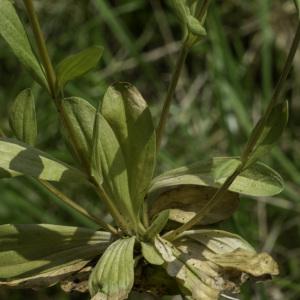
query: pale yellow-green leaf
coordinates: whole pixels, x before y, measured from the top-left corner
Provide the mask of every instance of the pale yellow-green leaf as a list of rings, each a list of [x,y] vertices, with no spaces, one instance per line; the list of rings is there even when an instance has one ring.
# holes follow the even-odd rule
[[[1,177],[9,177],[25,175],[43,180],[60,182],[69,181],[87,181],[85,175],[76,169],[69,166],[68,165],[53,158],[47,154],[34,148],[11,139],[1,138],[0,141],[0,163]]]
[[[220,177],[220,174],[226,174],[225,169],[221,173],[216,171],[220,166],[229,161],[236,161],[237,163],[241,160],[237,157],[216,157],[205,161],[196,163],[192,165],[168,171],[153,179],[148,197],[154,197],[162,192],[162,191],[183,185],[195,185],[216,187],[220,187],[225,181],[227,177]],[[233,182],[229,189],[230,191],[253,196],[271,196],[280,193],[283,189],[283,181],[280,175],[274,170],[262,163],[257,162],[249,168],[241,173]],[[229,165],[230,166],[229,175],[232,171],[232,168],[235,164],[231,162]]]
[[[221,255],[212,255],[210,258],[211,261],[224,268],[232,268],[239,271],[247,273],[255,277],[260,277],[266,275],[273,275],[271,276],[279,275],[279,269],[277,264],[269,254],[265,253],[260,253],[258,254],[251,252],[239,249],[233,251],[233,252]]]
[[[161,232],[166,225],[168,221],[170,213],[169,210],[164,210],[159,212],[150,225],[147,229],[145,235],[148,239],[152,239],[153,237]]]
[[[16,56],[25,67],[29,71],[36,81],[42,85],[42,86],[47,87],[47,83],[46,78],[41,66],[38,61],[32,50],[31,46],[26,33],[22,24],[16,12],[12,1],[8,0],[0,0],[0,34],[11,48]]]
[[[63,60],[59,63],[56,69],[57,77],[57,84],[59,89],[62,89],[66,84],[68,82],[74,79],[83,75],[95,67],[99,61],[103,53],[103,47],[94,46],[86,49],[78,53],[71,55]]]
[[[254,248],[246,241],[238,235],[228,232],[222,230],[206,229],[199,229],[197,230],[190,230],[185,232],[181,237],[187,237],[194,240],[198,242],[210,250],[214,253],[223,254],[232,252],[238,249],[242,249],[251,252],[255,252]]]
[[[65,226],[40,224],[28,225],[20,224],[22,225],[0,225],[0,275],[1,285],[31,287],[35,287],[54,284],[59,280],[82,268],[91,260],[101,254],[111,242],[111,234],[106,232],[91,230],[83,228]]]
[[[101,121],[100,119],[101,117],[99,113],[96,113],[95,122],[93,130],[93,136],[91,152],[90,165],[90,169],[91,175],[97,182],[100,186],[103,182],[102,165],[103,160],[102,155],[103,152],[101,140],[102,130],[101,125]]]
[[[99,113],[97,113],[97,121],[96,125],[99,126],[99,137],[100,141],[97,141],[97,148],[93,150],[93,159],[97,159],[98,162],[101,162],[101,167],[103,179],[103,187],[123,216],[131,225],[135,227],[137,223],[137,216],[134,211],[133,204],[130,198],[128,183],[128,175],[124,156],[114,132],[104,117]]]
[[[192,185],[186,184],[173,187],[169,190],[164,191],[155,198],[149,200],[150,216],[154,216],[159,212],[168,209],[169,211],[169,219],[181,223],[186,223],[196,215],[207,203],[213,196],[218,189],[209,187]],[[201,220],[200,224],[204,225],[216,223],[229,218],[237,209],[239,205],[239,194],[228,191],[225,194],[217,205]]]
[[[153,265],[161,265],[165,262],[164,261],[161,256],[158,252],[154,246],[154,245],[149,242],[148,243],[144,242],[141,242],[141,248],[143,256],[144,257],[146,261]]]
[[[93,270],[89,280],[89,288],[91,296],[95,299],[117,300],[127,299],[130,292],[133,286],[134,280],[134,261],[133,252],[135,241],[135,237],[131,237],[129,238],[119,239],[109,246],[104,253]]]
[[[131,199],[133,203],[135,214],[139,214],[146,193],[149,187],[154,172],[156,152],[155,130],[151,114],[146,102],[137,89],[132,85],[128,83],[117,83],[108,88],[104,97],[100,111],[111,127],[120,145],[127,168],[129,185]]]
[[[9,117],[10,125],[15,135],[19,140],[28,144],[34,146],[37,136],[37,128],[36,117],[34,96],[33,95],[31,89],[26,89],[19,93],[14,102],[10,110],[10,115]]]
[[[165,268],[167,272],[171,277],[175,277],[177,279],[178,283],[183,289],[187,290],[187,295],[191,295],[195,300],[217,300],[219,295],[219,291],[215,289],[208,285],[208,275],[205,274],[205,270],[197,270],[193,265],[188,262],[188,258],[184,257],[181,251],[177,249],[174,245],[167,241],[161,238],[155,238],[155,244],[156,248],[163,258],[165,262]],[[217,273],[213,274],[217,276]]]
[[[66,128],[64,136],[66,137],[67,141],[73,148],[77,157],[84,166],[86,167],[90,165],[90,157],[92,144],[93,134],[93,129],[96,111],[96,109],[84,99],[76,97],[71,97],[69,98],[65,98],[62,102],[62,108],[64,112],[65,117],[63,121],[64,125]]]

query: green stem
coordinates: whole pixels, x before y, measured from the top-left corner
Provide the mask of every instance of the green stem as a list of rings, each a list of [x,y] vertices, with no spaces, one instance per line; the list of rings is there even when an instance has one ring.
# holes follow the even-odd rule
[[[164,236],[167,240],[171,241],[175,239],[181,234],[185,231],[190,229],[195,225],[201,221],[207,214],[209,212],[216,206],[223,197],[226,192],[230,186],[236,178],[240,173],[242,168],[242,164],[231,176],[227,178],[223,185],[219,188],[213,196],[199,212],[190,220],[186,223],[174,230],[164,235]]]
[[[120,213],[116,206],[115,206],[106,192],[101,185],[98,184],[94,181],[93,181],[95,189],[100,198],[106,205],[109,211],[113,217],[116,222],[123,232],[128,233],[128,226],[124,218]]]
[[[117,229],[101,220],[97,217],[90,213],[82,207],[76,203],[75,202],[60,191],[51,184],[46,181],[42,180],[38,181],[49,191],[53,194],[59,199],[70,207],[91,220],[102,227],[103,228],[109,231],[114,234],[118,234],[118,233]]]
[[[276,105],[280,98],[284,87],[284,84],[291,70],[293,61],[300,42],[300,22],[298,22],[297,28],[292,44],[285,63],[284,68],[276,85],[273,95],[263,116],[262,121],[258,129],[254,133],[254,135],[250,137],[242,154],[241,158],[243,163],[245,164],[248,158],[252,152],[263,130],[265,123],[267,119],[271,113],[274,106]]]
[[[159,150],[164,130],[165,130],[167,120],[170,108],[179,79],[180,75],[186,59],[189,49],[186,44],[184,41],[177,62],[167,93],[164,103],[159,123],[157,130],[157,150]]]
[[[209,5],[211,1],[212,0],[204,0],[203,3],[202,3],[200,8],[197,13],[196,17],[199,21],[200,19],[202,24],[203,24],[205,20],[205,18]]]
[[[32,0],[24,0],[24,2],[28,15],[32,28],[37,44],[38,49],[41,60],[42,63],[45,70],[48,83],[51,94],[54,98],[55,93],[55,89],[56,77],[48,52],[43,33],[40,26],[36,12],[35,12]]]
[[[78,158],[80,159],[87,174],[90,175],[89,163],[86,159],[82,159],[80,155],[79,146],[74,134],[72,127],[69,123],[64,107],[61,103],[62,98],[61,94],[56,89],[56,76],[52,64],[51,60],[49,56],[44,37],[43,33],[42,33],[38,18],[35,12],[32,0],[24,0],[24,1],[30,21],[34,35],[38,48],[42,63],[45,69],[48,83],[51,93],[54,102],[61,119],[64,126],[68,132],[70,137],[71,143]],[[92,180],[91,180],[98,194],[107,206],[111,214],[122,230],[126,232],[127,225],[124,219],[120,214],[117,208],[113,203],[109,197],[105,192],[102,187],[97,184]]]
[[[236,178],[243,170],[247,162],[248,157],[255,146],[256,141],[258,140],[262,132],[263,126],[262,126],[256,131],[256,135],[246,147],[242,154],[241,164],[232,175],[228,177],[224,183],[217,191],[214,195],[201,210],[191,220],[179,227],[175,230],[168,233],[163,237],[171,241],[177,238],[181,234],[185,231],[191,229],[195,225],[200,222],[207,213],[218,204],[230,186]],[[282,72],[282,73],[277,83],[272,97],[267,108],[263,118],[266,119],[269,115],[276,104],[283,90],[284,84],[291,69],[293,60],[300,41],[300,21],[298,24],[296,33]]]

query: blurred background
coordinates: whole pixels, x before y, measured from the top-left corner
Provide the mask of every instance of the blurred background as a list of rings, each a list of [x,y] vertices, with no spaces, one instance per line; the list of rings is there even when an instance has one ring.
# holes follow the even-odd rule
[[[238,155],[246,140],[253,125],[267,104],[284,63],[297,24],[297,16],[293,1],[267,0],[236,0],[216,1],[210,7],[206,25],[209,36],[193,48],[189,56],[177,90],[158,163],[158,172],[214,156]],[[78,80],[67,85],[66,94],[84,98],[96,106],[108,86],[117,80],[128,81],[136,85],[147,100],[157,124],[163,101],[180,46],[181,28],[166,1],[152,0],[53,0],[35,2],[53,61],[57,63],[66,56],[93,45],[103,45],[105,49],[103,58],[98,68]],[[264,160],[282,175],[287,185],[282,194],[271,198],[258,198],[242,197],[240,208],[231,219],[223,223],[221,227],[239,234],[251,243],[257,250],[270,252],[280,265],[281,275],[270,282],[255,284],[249,281],[243,288],[239,299],[249,299],[300,300],[300,88],[300,51],[296,57],[293,70],[288,79],[285,94],[290,103],[290,118],[287,130],[277,147]],[[30,77],[20,65],[5,43],[0,38],[0,126],[7,135],[11,135],[7,117],[10,105],[20,90],[32,86],[36,97],[39,131],[38,147],[71,164],[76,164],[67,152],[59,131],[60,126],[54,108],[49,98],[37,85],[33,84]],[[0,181],[0,223],[47,223],[94,227],[90,222],[61,204],[34,181],[25,178]],[[87,299],[87,295],[74,294],[68,295],[61,292],[59,286],[37,292],[0,289],[0,300],[20,300],[26,299],[47,300]],[[75,185],[59,187],[81,204],[108,219],[106,212],[92,192]],[[31,33],[21,1],[16,1],[18,10],[31,38]]]

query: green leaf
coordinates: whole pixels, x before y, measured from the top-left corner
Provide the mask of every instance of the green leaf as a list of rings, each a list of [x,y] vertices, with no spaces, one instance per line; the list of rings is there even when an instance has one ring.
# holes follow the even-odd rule
[[[31,176],[42,180],[62,182],[69,181],[79,181],[81,180],[86,181],[87,179],[84,174],[72,167],[51,157],[47,154],[34,148],[11,139],[0,138],[0,163],[1,177],[10,177],[22,175]]]
[[[148,239],[152,239],[155,236],[161,232],[166,225],[168,221],[170,213],[169,210],[165,210],[158,213],[158,214],[151,224],[147,230],[145,235]]]
[[[31,74],[38,83],[47,88],[49,88],[42,68],[33,52],[27,36],[23,26],[18,16],[12,3],[12,1],[8,0],[0,0],[0,33],[4,39],[12,49],[14,53],[20,61]]]
[[[130,194],[133,203],[135,214],[139,214],[146,193],[149,187],[154,172],[156,152],[155,130],[151,114],[147,104],[137,89],[129,83],[117,83],[110,87],[107,91],[104,97],[101,109],[102,114],[111,127],[121,147],[121,152],[123,153],[128,174]]]
[[[90,156],[92,145],[93,135],[93,131],[96,109],[85,100],[81,98],[75,97],[71,97],[69,98],[65,98],[62,102],[62,106],[65,113],[65,120],[63,120],[65,126],[68,130],[65,134],[68,143],[72,145],[74,151],[77,150],[76,156],[84,166],[90,166]],[[76,145],[73,144],[76,142]]]
[[[263,156],[269,153],[274,145],[280,138],[287,124],[288,120],[288,101],[285,101],[274,106],[270,114],[267,118],[262,118],[258,123],[254,129],[249,139],[248,145],[255,142],[254,148],[249,155],[246,164],[246,168],[250,166]],[[253,140],[257,138],[257,134],[261,131],[257,140],[258,141]]]
[[[103,151],[101,141],[102,130],[101,125],[101,114],[97,113],[95,118],[95,122],[93,132],[93,137],[91,155],[91,175],[98,183],[100,186],[103,182],[103,178],[102,169],[101,163],[102,165],[102,155]]]
[[[184,185],[192,185],[216,187],[220,187],[225,181],[227,177],[220,177],[221,173],[215,171],[222,165],[230,160],[236,161],[236,163],[227,164],[233,168],[240,163],[240,159],[237,157],[217,157],[203,162],[199,162],[189,166],[183,167],[169,171],[155,178],[152,182],[148,197],[155,198],[164,191]],[[257,162],[239,175],[232,184],[229,189],[231,191],[252,196],[271,196],[280,193],[283,189],[283,181],[279,174],[269,167],[262,163]],[[233,170],[228,168],[228,174],[231,174]],[[223,169],[222,173],[227,174]]]
[[[52,285],[82,268],[90,261],[101,253],[111,242],[111,234],[106,232],[96,231],[83,228],[53,225],[0,225],[0,285],[16,286],[21,287],[39,287]]]
[[[213,196],[218,189],[204,186],[191,185],[185,184],[187,185],[180,185],[176,187],[174,186],[169,190],[162,191],[162,193],[153,198],[148,199],[150,210],[149,215],[153,216],[162,211],[169,209],[169,219],[176,222],[185,223],[192,219],[206,204]],[[218,205],[213,208],[204,218],[200,223],[202,225],[213,224],[224,220],[228,218],[238,209],[239,203],[239,194],[228,191],[225,194]]]
[[[143,256],[146,260],[148,262],[153,265],[161,265],[165,262],[164,261],[161,256],[156,249],[151,243],[141,242],[141,247]]]
[[[89,280],[89,290],[93,299],[113,299],[118,300],[127,299],[130,292],[133,286],[134,280],[134,262],[133,253],[135,241],[135,237],[120,239],[116,241],[108,247],[93,270]]]
[[[91,47],[80,52],[76,54],[69,56],[59,63],[56,69],[57,77],[57,82],[59,89],[63,88],[67,82],[72,80],[83,75],[88,72],[96,66],[100,59],[103,53],[103,48],[95,46],[96,47]]]
[[[244,250],[255,253],[255,249],[246,241],[238,235],[228,232],[222,230],[206,229],[199,229],[197,230],[192,230],[186,231],[181,235],[179,239],[182,238],[188,237],[188,238],[198,242],[208,249],[214,253],[219,254],[229,253],[234,251],[238,249]]]
[[[124,156],[117,139],[112,129],[103,116],[98,112],[95,125],[99,128],[95,128],[95,131],[100,133],[99,135],[94,137],[101,139],[96,141],[96,145],[93,150],[93,164],[101,162],[101,166],[98,170],[92,171],[92,175],[96,172],[102,172],[101,177],[99,180],[103,177],[103,188],[128,223],[135,228],[139,217],[135,214],[132,202],[130,198],[128,183],[128,176]]]
[[[17,138],[21,141],[33,146],[35,144],[37,136],[37,127],[36,118],[34,97],[30,89],[26,89],[19,93],[19,94],[16,98],[11,108],[10,113],[10,125]]]

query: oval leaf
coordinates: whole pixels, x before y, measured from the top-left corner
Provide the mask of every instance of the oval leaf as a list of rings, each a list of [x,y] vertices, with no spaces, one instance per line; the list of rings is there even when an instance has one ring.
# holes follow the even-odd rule
[[[65,126],[68,130],[65,134],[68,143],[71,144],[73,149],[76,153],[77,157],[84,166],[90,166],[90,154],[92,146],[93,132],[94,123],[95,119],[96,109],[85,100],[81,98],[75,97],[69,97],[71,98],[66,98],[62,101],[62,105],[65,113],[65,118],[63,121]]]
[[[116,241],[108,247],[93,270],[89,280],[89,289],[93,299],[113,299],[118,300],[127,299],[130,292],[133,286],[134,280],[134,263],[133,252],[135,241],[135,236],[130,238],[120,239]]]
[[[47,88],[48,86],[43,70],[36,57],[33,53],[32,49],[23,26],[18,16],[12,3],[12,1],[8,0],[0,0],[0,33],[4,39],[12,49],[14,53],[20,61],[31,74],[36,81],[43,86]]]
[[[152,181],[152,185],[148,196],[151,198],[155,198],[164,191],[169,190],[173,187],[177,187],[183,185],[193,185],[219,187],[224,183],[227,177],[225,175],[229,176],[237,165],[240,163],[240,159],[236,157],[216,157],[204,162],[200,162],[189,166],[176,169],[167,172],[157,177]],[[230,191],[252,196],[271,196],[280,193],[283,189],[283,181],[279,174],[269,167],[262,163],[257,162],[238,176],[229,188]],[[225,162],[229,168],[226,173],[223,168]],[[238,163],[226,163],[229,160],[233,160]],[[220,167],[222,165],[222,172],[217,171]],[[221,173],[224,177],[219,177]]]
[[[154,172],[156,152],[156,135],[151,114],[147,104],[137,89],[133,86],[127,83],[117,83],[108,89],[104,97],[101,109],[102,114],[111,127],[120,145],[126,163],[128,175],[130,193],[134,208],[135,214],[139,214],[145,195],[148,189]]]
[[[37,136],[37,127],[36,118],[34,97],[30,89],[26,89],[21,92],[16,98],[11,108],[10,113],[10,125],[17,138],[21,141],[26,143],[32,146],[35,144]]]
[[[95,175],[99,177],[103,175],[103,187],[110,198],[126,220],[135,228],[138,220],[138,218],[134,211],[132,202],[130,197],[128,185],[128,176],[124,156],[117,139],[112,129],[103,116],[98,112],[95,124],[98,127],[93,130],[100,134],[95,135],[95,142],[96,146],[93,147],[93,153],[92,157],[94,161],[92,165],[96,164],[99,169],[92,172],[93,175],[96,172],[101,172],[101,175]],[[97,165],[101,162],[101,166]],[[101,178],[98,178],[99,181]]]
[[[57,80],[58,88],[61,89],[64,87],[67,82],[72,80],[83,75],[95,67],[99,61],[103,53],[103,48],[95,46],[96,47],[91,47],[80,52],[76,54],[69,56],[59,63],[56,69],[57,76]]]
[[[0,275],[1,285],[29,287],[35,287],[45,285],[51,285],[74,272],[79,270],[91,260],[99,255],[111,242],[111,234],[106,232],[97,231],[75,227],[42,224],[38,225],[0,225]]]
[[[185,223],[194,217],[206,204],[213,196],[218,189],[209,187],[192,185],[186,185],[180,185],[177,187],[173,187],[169,190],[164,191],[154,199],[149,199],[150,216],[154,216],[161,211],[168,209],[169,211],[169,219],[176,222]],[[239,194],[227,191],[217,206],[216,206],[201,220],[200,224],[204,225],[217,223],[228,218],[238,209],[239,203]]]
[[[42,180],[59,182],[81,180],[86,181],[87,179],[84,174],[72,167],[51,157],[47,154],[34,148],[13,140],[11,139],[2,139],[0,141],[0,163],[1,177],[10,177],[22,175],[31,176]]]
[[[153,245],[154,244],[149,243],[141,242],[141,247],[143,256],[146,260],[148,262],[153,265],[161,265],[165,262],[164,261],[161,256]]]

